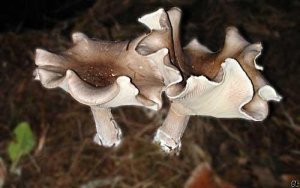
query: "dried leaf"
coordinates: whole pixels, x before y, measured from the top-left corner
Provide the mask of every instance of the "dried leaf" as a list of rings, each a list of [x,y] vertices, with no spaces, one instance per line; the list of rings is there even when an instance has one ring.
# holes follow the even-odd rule
[[[187,182],[185,186],[185,188],[229,188],[235,188],[235,186],[222,180],[217,176],[208,163],[204,163],[202,164],[201,164],[195,169],[190,177]]]

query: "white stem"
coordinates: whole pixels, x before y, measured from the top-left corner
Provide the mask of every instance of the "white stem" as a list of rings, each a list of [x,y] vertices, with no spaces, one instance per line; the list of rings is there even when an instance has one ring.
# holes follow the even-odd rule
[[[184,115],[179,114],[172,109],[172,104],[167,115],[167,116],[162,126],[158,129],[154,138],[154,142],[158,142],[163,150],[168,153],[171,152],[179,153],[181,146],[181,138],[184,132],[188,122],[190,116]]]
[[[103,146],[108,147],[116,146],[120,144],[121,140],[122,133],[121,130],[115,121],[111,113],[111,109],[107,108],[99,108],[91,107],[92,112],[95,122],[96,126],[96,130],[97,132],[94,138],[94,142],[98,144]]]

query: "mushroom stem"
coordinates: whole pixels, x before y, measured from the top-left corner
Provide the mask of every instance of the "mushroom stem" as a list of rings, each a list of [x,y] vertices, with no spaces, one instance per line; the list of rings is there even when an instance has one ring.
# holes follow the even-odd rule
[[[91,110],[95,121],[97,134],[94,137],[94,142],[102,146],[109,147],[111,147],[116,146],[120,144],[121,140],[122,133],[121,130],[114,119],[112,115],[111,110],[110,108],[103,108],[91,107]]]
[[[172,152],[173,153],[178,154],[180,150],[181,146],[181,138],[184,132],[188,122],[190,116],[187,115],[183,115],[179,114],[173,110],[172,103],[168,113],[168,114],[162,126],[158,129],[154,138],[154,142],[158,143],[161,146],[162,150],[168,153]]]

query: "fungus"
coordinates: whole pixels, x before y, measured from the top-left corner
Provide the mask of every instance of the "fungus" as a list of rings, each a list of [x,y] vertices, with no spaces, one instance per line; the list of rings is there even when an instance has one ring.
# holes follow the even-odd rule
[[[240,118],[257,121],[262,121],[268,116],[268,100],[280,101],[281,97],[275,90],[263,77],[260,72],[263,68],[256,63],[256,58],[261,54],[262,46],[260,43],[250,44],[239,34],[237,29],[230,26],[227,30],[225,42],[223,49],[218,52],[213,52],[203,45],[194,39],[184,48],[181,47],[179,36],[180,32],[179,28],[180,26],[181,12],[179,8],[174,8],[166,12],[162,9],[138,19],[151,29],[155,31],[141,41],[143,47],[136,49],[142,52],[152,53],[159,48],[166,48],[169,50],[171,63],[181,71],[183,77],[183,81],[173,85],[169,85],[166,89],[166,95],[171,100],[171,104],[168,116],[163,124],[155,134],[154,141],[159,143],[165,152],[179,152],[181,144],[180,139],[186,127],[190,115],[194,115],[211,116],[219,118]]]
[[[60,87],[70,94],[74,99],[83,104],[90,106],[95,121],[97,133],[94,138],[95,142],[101,145],[109,147],[119,145],[121,138],[121,131],[114,119],[111,113],[111,108],[115,107],[128,105],[143,106],[155,110],[161,109],[162,103],[161,94],[165,87],[181,80],[180,72],[174,66],[163,63],[165,58],[168,58],[168,49],[162,48],[153,53],[146,55],[139,54],[135,49],[139,43],[146,35],[143,35],[131,41],[117,42],[112,42],[92,40],[82,33],[74,33],[72,37],[74,45],[70,49],[56,54],[40,49],[36,50],[35,62],[38,67],[35,69],[36,80],[40,81],[45,88],[53,88]]]
[[[181,47],[180,34],[181,9],[173,8],[167,11],[160,9],[152,13],[145,15],[137,20],[150,29],[149,33],[140,36],[133,40],[118,42],[112,42],[92,40],[82,33],[74,33],[72,37],[74,44],[71,48],[63,52],[56,54],[37,48],[35,62],[38,67],[35,71],[36,77],[46,89],[60,87],[70,94],[75,100],[90,107],[95,120],[97,133],[94,139],[96,143],[105,146],[114,146],[120,143],[122,133],[111,113],[111,108],[126,105],[142,106],[154,110],[160,109],[162,105],[162,99],[161,95],[163,91],[171,102],[169,112],[162,126],[157,130],[154,141],[159,143],[163,150],[167,152],[180,152],[181,138],[191,115],[213,116],[219,118],[240,118],[257,121],[261,121],[267,117],[268,111],[268,100],[280,101],[281,97],[275,90],[262,76],[261,72],[264,68],[256,63],[256,59],[261,53],[263,47],[260,43],[250,44],[239,34],[237,29],[233,27],[228,28],[223,49],[218,52],[213,52],[194,38],[185,48]]]

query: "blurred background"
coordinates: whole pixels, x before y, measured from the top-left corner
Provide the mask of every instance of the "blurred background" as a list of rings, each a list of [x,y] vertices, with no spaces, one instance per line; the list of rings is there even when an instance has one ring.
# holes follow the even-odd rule
[[[299,51],[300,35],[300,2],[296,0],[174,0],[151,0],[147,1],[129,0],[56,0],[50,1],[24,0],[20,1],[1,2],[0,11],[0,67],[0,186],[9,187],[51,188],[70,187],[93,188],[97,187],[144,188],[148,187],[163,188],[180,188],[184,186],[197,166],[207,163],[210,167],[210,175],[198,177],[204,180],[214,177],[228,183],[231,187],[258,188],[295,187],[300,181],[300,86],[299,82],[300,68],[300,55]],[[162,7],[166,9],[178,5],[183,11],[182,34],[182,43],[186,44],[194,37],[214,51],[221,49],[224,42],[226,26],[237,26],[245,38],[252,42],[262,41],[264,49],[258,63],[264,66],[264,75],[284,98],[281,103],[270,103],[270,116],[264,122],[252,122],[244,120],[227,120],[204,117],[192,117],[182,139],[183,146],[180,156],[165,156],[152,141],[155,131],[162,123],[168,109],[168,102],[160,112],[149,111],[136,107],[125,107],[114,109],[113,113],[124,134],[123,142],[118,149],[101,148],[91,141],[95,132],[93,119],[88,107],[81,105],[60,89],[45,90],[40,83],[33,80],[34,60],[34,51],[38,47],[56,51],[63,50],[71,45],[70,34],[76,31],[85,32],[88,36],[106,40],[124,40],[136,37],[147,30],[136,21],[138,17]],[[208,184],[204,187],[227,187],[218,181],[219,185]]]

